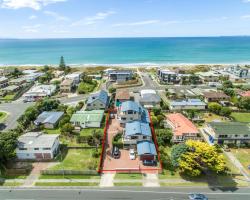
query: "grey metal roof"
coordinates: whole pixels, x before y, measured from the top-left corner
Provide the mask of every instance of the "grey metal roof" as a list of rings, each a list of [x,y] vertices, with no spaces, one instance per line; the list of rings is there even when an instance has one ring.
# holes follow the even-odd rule
[[[146,102],[144,103],[151,102],[160,103],[161,99],[157,94],[144,94],[143,97],[140,98],[140,102]]]
[[[108,100],[108,93],[106,91],[102,90],[98,92],[90,95],[87,101],[88,104],[90,104],[97,100],[99,100],[104,104],[106,105]]]
[[[133,121],[135,122],[126,123],[125,130],[125,136],[138,135],[152,136],[151,135],[151,131],[150,127],[148,123],[144,123],[139,121]]]
[[[58,120],[62,117],[64,113],[62,112],[48,112],[44,111],[46,112],[41,113],[34,122],[37,125],[47,123],[54,124],[58,122]]]

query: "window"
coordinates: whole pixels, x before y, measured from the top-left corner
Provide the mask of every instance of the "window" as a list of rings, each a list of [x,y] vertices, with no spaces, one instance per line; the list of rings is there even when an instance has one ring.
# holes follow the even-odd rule
[[[126,119],[126,117],[122,117],[121,119],[125,121]]]
[[[133,114],[133,112],[134,111],[130,110],[129,109],[128,114]]]
[[[147,136],[143,136],[143,139],[146,140],[147,138]]]
[[[39,150],[39,148],[34,148],[34,150]]]
[[[244,137],[249,137],[249,135],[244,135]]]
[[[132,141],[133,140],[138,139],[138,136],[131,136]]]
[[[19,150],[27,150],[27,148],[19,148]]]
[[[43,150],[51,150],[51,148],[43,148]]]

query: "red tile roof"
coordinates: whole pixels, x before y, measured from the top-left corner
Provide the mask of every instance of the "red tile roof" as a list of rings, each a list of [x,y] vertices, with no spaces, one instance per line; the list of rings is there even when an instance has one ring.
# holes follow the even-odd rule
[[[240,93],[240,96],[245,97],[250,97],[250,91],[247,91]]]
[[[198,134],[199,132],[195,125],[188,119],[183,115],[179,113],[174,113],[176,114],[171,114],[167,115],[167,120],[174,126],[173,133],[176,136],[180,136],[186,133],[196,133]]]

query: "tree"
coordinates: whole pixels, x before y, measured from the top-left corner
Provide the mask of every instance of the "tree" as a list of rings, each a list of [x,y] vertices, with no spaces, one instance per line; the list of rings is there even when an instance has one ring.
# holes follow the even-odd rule
[[[227,95],[232,97],[235,96],[235,92],[234,89],[230,88],[223,88],[224,93]]]
[[[161,113],[161,109],[159,108],[153,108],[152,110],[155,116],[162,114]]]
[[[250,98],[241,98],[239,102],[238,101],[238,105],[241,109],[250,110]]]
[[[208,144],[204,142],[190,140],[185,143],[187,145],[188,149],[186,152],[181,155],[178,161],[179,163],[179,168],[181,172],[187,175],[194,176],[198,176],[202,174],[202,173],[206,173],[210,171],[217,173],[217,174],[225,172],[227,168],[226,167],[225,160],[222,154],[218,153],[215,147]]]
[[[19,76],[23,74],[22,71],[18,70],[20,69],[14,68],[14,70],[11,74],[14,78],[18,78]]]
[[[222,107],[220,104],[216,103],[209,103],[208,106],[209,111],[219,115],[221,111]]]
[[[172,148],[171,153],[171,162],[174,167],[178,167],[179,165],[179,160],[182,155],[183,154],[187,152],[188,148],[188,147],[185,143],[181,143],[181,144],[174,145]]]
[[[116,92],[116,88],[111,87],[110,89],[109,87],[109,93],[111,93],[111,94]]]
[[[229,117],[231,115],[232,111],[230,108],[226,107],[222,107],[220,113],[221,116]]]
[[[151,119],[152,119],[152,123],[154,126],[158,126],[158,120],[156,116],[152,116]]]
[[[170,144],[172,139],[173,134],[171,130],[172,129],[156,129],[157,141],[159,146],[164,146],[165,148],[165,146]]]
[[[59,69],[63,71],[66,69],[66,65],[64,59],[64,58],[62,55],[60,59]]]
[[[61,128],[66,124],[70,122],[70,116],[68,115],[64,115],[64,117],[60,120],[59,125],[60,129]]]
[[[71,134],[73,132],[74,128],[74,127],[71,123],[68,123],[64,124],[61,128],[61,130],[62,134],[66,134],[64,135]]]
[[[225,80],[227,81],[224,81],[222,85],[224,89],[225,88],[233,88],[233,83],[229,80]]]
[[[1,133],[0,134],[0,166],[1,164],[1,163],[5,163],[8,159],[15,157],[15,151],[17,144],[17,140],[18,134],[14,132],[3,132]]]
[[[190,84],[196,85],[197,84],[201,81],[200,80],[199,76],[192,74],[189,78],[189,79]]]

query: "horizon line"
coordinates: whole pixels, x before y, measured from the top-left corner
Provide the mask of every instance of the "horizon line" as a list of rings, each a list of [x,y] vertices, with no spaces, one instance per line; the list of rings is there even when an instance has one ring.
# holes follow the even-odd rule
[[[147,38],[211,38],[228,37],[250,37],[250,35],[219,35],[217,36],[138,36],[116,37],[50,37],[38,38],[40,37],[34,38],[25,38],[11,37],[7,38],[3,37],[0,37],[0,40],[36,40],[53,39],[131,39],[136,38],[140,39]]]

